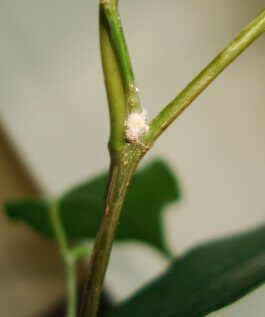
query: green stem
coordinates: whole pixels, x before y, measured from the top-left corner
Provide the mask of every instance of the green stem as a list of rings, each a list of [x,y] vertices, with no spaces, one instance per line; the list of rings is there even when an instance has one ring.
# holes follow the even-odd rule
[[[124,134],[124,126],[126,119],[127,114],[126,111],[126,101],[120,68],[112,42],[110,38],[108,24],[104,16],[102,10],[100,13],[100,40],[102,63],[105,81],[105,85],[108,99],[109,110],[110,116],[110,145],[114,148],[120,148],[125,145]]]
[[[88,278],[81,311],[81,316],[86,317],[95,317],[97,313],[102,287],[110,255],[116,229],[128,187],[134,173],[135,169],[143,154],[136,149],[130,150],[126,149],[118,153],[112,153],[112,163],[110,169],[110,173],[104,205],[104,210],[101,223],[96,238],[94,246],[94,250],[90,261],[89,268]]]
[[[125,93],[127,114],[136,111],[140,112],[141,110],[137,87],[136,86],[132,67],[125,39],[117,6],[117,0],[110,0],[108,1],[101,1],[101,24],[106,22],[107,26],[107,31],[111,42],[113,46],[118,63]]]
[[[64,258],[65,265],[66,279],[67,300],[67,312],[66,316],[69,317],[76,317],[77,315],[77,284],[76,267],[76,263],[75,259],[70,251],[68,251]]]
[[[85,244],[81,244],[71,248],[71,253],[73,257],[75,262],[76,262],[83,259],[91,254],[91,249],[87,243],[83,243]]]
[[[132,73],[124,40],[117,12],[117,0],[101,0],[101,42],[102,58],[111,117],[111,137],[110,141],[111,153],[111,167],[101,224],[95,241],[93,253],[89,266],[89,273],[88,280],[84,294],[81,311],[81,317],[96,317],[103,283],[110,255],[115,232],[128,187],[138,163],[155,140],[166,128],[213,80],[230,63],[265,30],[265,12],[262,13],[219,55],[151,122],[150,130],[143,138],[142,143],[128,144],[124,141],[124,126],[126,114],[124,101],[126,97],[123,93],[123,87],[128,88]]]
[[[57,203],[57,202],[50,202],[49,215],[50,219],[53,230],[58,247],[64,264],[65,270],[66,281],[67,303],[67,317],[76,317],[77,297],[76,293],[77,293],[76,269],[74,256],[68,246],[67,238],[62,224]]]
[[[152,120],[148,134],[145,137],[143,141],[146,145],[151,145],[158,137],[191,103],[217,76],[241,53],[258,37],[265,31],[265,11],[264,11],[256,17],[230,44],[205,68],[184,88],[177,97],[173,100]]]

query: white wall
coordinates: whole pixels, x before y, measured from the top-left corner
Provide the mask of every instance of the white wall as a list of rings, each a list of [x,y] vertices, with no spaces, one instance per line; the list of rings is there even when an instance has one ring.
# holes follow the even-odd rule
[[[100,171],[108,166],[108,154],[106,148],[108,136],[108,115],[100,62],[98,43],[97,1],[42,0],[0,0],[0,115],[22,157],[30,168],[35,178],[47,194],[56,194],[76,182]],[[265,222],[265,160],[264,156],[265,116],[264,98],[265,38],[261,37],[215,81],[159,140],[146,160],[158,155],[165,157],[179,176],[183,185],[184,199],[180,204],[168,208],[164,219],[167,229],[167,240],[173,251],[180,253],[195,243],[217,236],[237,231]],[[153,116],[253,18],[264,8],[265,0],[207,0],[199,1],[147,0],[137,1],[121,0],[121,12],[143,104]],[[107,280],[116,298],[121,299],[166,266],[164,262],[157,254],[144,248],[132,245],[115,247]],[[234,317],[265,316],[264,286],[239,302],[212,315],[222,317]],[[148,272],[142,270],[148,267]]]

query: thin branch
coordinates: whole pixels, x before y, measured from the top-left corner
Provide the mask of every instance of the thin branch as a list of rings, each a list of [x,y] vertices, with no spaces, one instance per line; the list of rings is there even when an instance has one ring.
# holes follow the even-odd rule
[[[166,106],[151,122],[149,131],[143,140],[143,143],[150,146],[158,137],[191,103],[225,68],[257,38],[265,31],[265,11],[264,11],[256,17],[230,44],[205,68],[181,91],[179,95]]]
[[[125,94],[126,102],[126,106],[127,114],[138,111],[141,112],[141,108],[139,99],[138,92],[135,82],[132,66],[127,47],[117,6],[117,1],[113,0],[106,1],[102,0],[101,3],[101,24],[105,17],[107,24],[107,30],[112,44],[115,51],[115,53],[119,66],[123,84]]]
[[[76,265],[76,261],[71,252],[72,251],[68,251],[65,255],[64,259],[65,267],[66,280],[67,300],[67,311],[66,316],[69,317],[76,317],[77,315],[77,286]]]
[[[100,39],[101,51],[102,63],[105,81],[106,90],[108,99],[109,110],[110,116],[110,140],[109,140],[111,147],[115,148],[119,148],[124,146],[125,142],[124,137],[124,124],[126,120],[126,101],[122,78],[119,65],[113,45],[110,37],[108,24],[101,9],[100,14]]]
[[[61,254],[61,257],[63,261],[65,269],[66,282],[67,300],[67,317],[75,317],[77,308],[77,292],[76,269],[76,262],[69,248],[67,239],[61,220],[60,216],[57,202],[53,201],[50,203],[49,214],[50,220],[58,247]]]

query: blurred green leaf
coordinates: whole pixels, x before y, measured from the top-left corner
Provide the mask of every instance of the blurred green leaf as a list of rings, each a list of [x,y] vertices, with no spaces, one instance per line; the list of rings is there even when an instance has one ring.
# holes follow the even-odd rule
[[[173,263],[169,270],[130,299],[116,308],[108,317],[197,317],[204,316],[229,304],[237,300],[255,288],[262,284],[265,280],[265,225],[255,230],[242,234],[206,244],[195,248],[178,260]]]
[[[137,172],[133,179],[132,184],[126,199],[125,204],[117,231],[116,240],[138,240],[149,244],[167,254],[168,252],[163,239],[161,216],[164,206],[168,203],[175,201],[180,198],[180,191],[172,172],[166,164],[160,160],[156,160]],[[62,196],[59,201],[59,207],[64,227],[67,235],[70,239],[75,240],[87,238],[92,239],[95,237],[101,216],[102,204],[107,174],[103,174],[71,190]],[[11,201],[6,204],[6,210],[9,217],[13,220],[19,220],[25,222],[41,233],[47,236],[53,236],[48,213],[49,207],[48,201],[42,200],[27,200],[25,201]]]

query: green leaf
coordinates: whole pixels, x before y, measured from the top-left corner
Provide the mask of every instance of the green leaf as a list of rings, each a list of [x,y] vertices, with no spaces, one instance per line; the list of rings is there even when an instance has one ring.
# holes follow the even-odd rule
[[[161,216],[164,206],[168,203],[179,199],[180,195],[179,187],[169,167],[162,161],[156,160],[135,174],[126,199],[124,208],[117,231],[116,240],[138,240],[149,244],[157,248],[163,252],[168,254],[163,238]],[[107,174],[103,174],[90,181],[83,184],[71,190],[62,196],[59,201],[59,208],[66,233],[70,240],[77,240],[86,238],[93,239],[96,234],[101,216],[102,204]],[[27,200],[23,201],[8,202],[6,205],[7,214],[11,219],[25,222],[41,233],[47,236],[53,236],[48,213],[49,207],[49,202],[42,200]]]
[[[169,270],[130,299],[116,308],[109,316],[110,317],[181,317],[197,317],[204,316],[235,301],[263,283],[265,280],[265,225],[255,230],[242,234],[206,244],[192,250],[181,258],[173,263]]]

